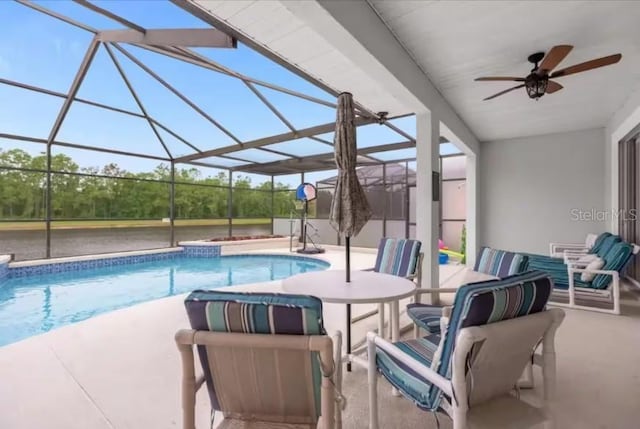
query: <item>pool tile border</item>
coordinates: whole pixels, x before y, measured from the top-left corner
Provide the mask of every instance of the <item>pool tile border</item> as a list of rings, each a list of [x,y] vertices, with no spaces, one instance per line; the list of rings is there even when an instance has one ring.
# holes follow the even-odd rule
[[[221,258],[221,246],[217,245],[200,246],[196,245],[184,245],[180,247],[167,249],[98,255],[92,255],[44,260],[19,262],[11,262],[11,258],[0,255],[0,285],[9,278],[21,278],[38,275],[54,274],[79,271],[91,269],[118,266],[175,259],[180,257],[195,258]],[[319,258],[312,258],[307,256],[286,254],[275,254],[267,253],[262,256],[302,260],[311,260],[325,263],[330,267],[330,263]],[[236,257],[251,257],[263,254],[250,253],[229,255]]]

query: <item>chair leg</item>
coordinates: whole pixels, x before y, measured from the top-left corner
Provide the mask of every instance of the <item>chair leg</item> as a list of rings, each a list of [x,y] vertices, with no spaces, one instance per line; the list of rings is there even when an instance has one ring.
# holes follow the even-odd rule
[[[373,339],[368,335],[367,341],[368,359],[368,377],[369,399],[369,429],[379,429],[378,416],[377,384],[376,352],[376,347]]]
[[[378,335],[383,338],[387,338],[385,336],[385,307],[384,303],[379,303],[378,306],[378,315],[379,313],[378,322]]]
[[[420,337],[420,327],[416,324],[414,324],[414,337],[415,339],[419,339]]]

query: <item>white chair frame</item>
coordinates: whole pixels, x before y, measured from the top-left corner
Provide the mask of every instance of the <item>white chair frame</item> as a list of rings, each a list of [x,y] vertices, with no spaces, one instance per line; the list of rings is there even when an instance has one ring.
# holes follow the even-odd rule
[[[182,366],[182,391],[183,429],[196,429],[195,420],[196,392],[205,384],[204,375],[200,375],[196,380],[195,371],[194,346],[199,345],[256,349],[264,348],[268,349],[297,350],[313,352],[318,352],[322,372],[321,389],[321,410],[322,414],[317,425],[318,429],[342,429],[342,406],[344,402],[341,394],[342,376],[342,335],[339,330],[331,337],[324,335],[278,335],[234,333],[199,331],[188,329],[178,330],[174,337],[181,356]],[[212,412],[212,424],[214,415]]]
[[[564,295],[568,295],[569,303],[563,303],[550,301],[549,305],[567,308],[571,308],[591,311],[617,315],[621,315],[620,296],[620,272],[611,270],[592,270],[586,268],[589,263],[581,263],[576,260],[566,261],[567,266],[568,280],[568,290],[554,289],[554,294]],[[587,288],[575,286],[574,273],[586,273],[607,275],[611,276],[611,282],[606,289],[599,289]],[[587,300],[599,302],[610,302],[614,305],[612,309],[576,304],[576,296]],[[640,246],[633,244],[633,257],[636,257],[640,251]]]
[[[453,421],[453,429],[468,429],[467,420],[469,410],[467,398],[469,393],[466,376],[466,358],[474,344],[487,338],[481,326],[461,329],[456,339],[456,346],[452,361],[452,380],[445,378],[429,367],[402,352],[396,347],[373,332],[367,333],[368,369],[369,399],[369,416],[370,420],[369,429],[379,429],[377,386],[378,376],[376,362],[377,348],[381,349],[442,390],[447,397],[460,399],[448,401],[443,398],[441,406],[445,412]],[[542,353],[534,351],[532,363],[541,367],[543,376],[543,401],[542,410],[546,418],[547,429],[553,428],[554,420],[554,402],[556,375],[555,352],[554,340],[556,331],[565,316],[562,310],[554,309],[545,311],[551,314],[552,323],[543,337],[542,344]]]

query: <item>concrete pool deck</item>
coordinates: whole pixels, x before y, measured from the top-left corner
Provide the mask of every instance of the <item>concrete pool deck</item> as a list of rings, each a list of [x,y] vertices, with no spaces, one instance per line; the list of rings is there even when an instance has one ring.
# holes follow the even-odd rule
[[[152,428],[181,428],[179,356],[173,338],[175,331],[188,325],[182,302],[185,294],[137,305],[105,314],[0,348],[0,429],[42,428],[55,429]],[[573,310],[569,310],[557,338],[558,360],[558,402],[560,413],[559,428],[633,428],[639,416],[640,377],[640,312],[635,301],[623,308],[624,317]],[[394,398],[389,395],[386,383],[379,383],[383,392],[381,415],[383,427],[418,427],[435,427],[432,418],[401,398]],[[366,377],[364,370],[356,369],[352,374],[346,374],[344,388],[349,403],[345,412],[345,429],[367,428]],[[344,306],[326,304],[325,319],[328,330],[344,329]],[[198,398],[198,428],[209,428],[209,401],[203,388]],[[353,251],[352,263],[355,270],[373,266],[375,252]],[[280,281],[234,286],[227,290],[280,291]],[[344,253],[331,247],[322,257],[335,269],[344,267]],[[376,325],[376,318],[372,318],[354,325],[354,340]],[[440,270],[443,279],[462,267],[448,266]],[[365,311],[365,306],[355,306],[354,313]],[[446,418],[442,428],[450,427]],[[283,253],[281,249],[268,253]]]

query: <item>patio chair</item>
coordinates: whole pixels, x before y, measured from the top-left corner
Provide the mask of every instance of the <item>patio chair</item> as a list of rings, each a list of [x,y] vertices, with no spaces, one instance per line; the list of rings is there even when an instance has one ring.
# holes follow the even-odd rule
[[[579,254],[595,253],[598,249],[604,239],[613,234],[607,232],[596,234],[591,233],[586,236],[584,243],[567,243],[553,242],[549,244],[549,256],[555,258],[565,258],[567,254],[581,255]]]
[[[640,251],[640,246],[622,241],[616,241],[607,252],[601,255],[604,264],[601,269],[590,269],[587,261],[583,263],[575,261],[566,265],[565,270],[553,273],[555,288],[551,300],[554,305],[619,315],[621,311],[620,304],[620,279],[633,259]],[[582,277],[583,273],[591,274],[592,280],[587,280]]]
[[[370,416],[370,429],[378,429],[377,384],[378,372],[406,397],[423,410],[433,412],[437,420],[437,412],[444,412],[453,419],[453,429],[484,428],[524,428],[543,423],[553,423],[553,399],[555,387],[555,362],[554,339],[555,333],[565,314],[561,309],[544,310],[553,287],[553,281],[543,272],[528,272],[501,279],[464,285],[456,293],[453,307],[447,307],[443,321],[443,336],[433,335],[418,339],[390,343],[372,332],[367,336]],[[519,400],[516,384],[526,366],[532,362],[542,367],[543,381],[543,396],[540,408]],[[542,352],[535,352],[541,343]]]
[[[212,423],[215,411],[221,411],[225,417],[219,428],[311,428],[332,429],[341,427],[341,409],[335,402],[340,402],[341,368],[340,362],[341,338],[339,332],[333,341],[326,335],[323,325],[321,300],[311,296],[256,293],[235,293],[212,291],[194,291],[186,298],[185,305],[192,329],[179,330],[176,335],[176,341],[181,354],[183,375],[182,386],[183,429],[195,429],[195,394],[204,383],[207,387],[212,408]],[[204,375],[196,379],[194,364],[194,344],[197,348]]]
[[[482,247],[479,252],[475,262],[474,271],[478,273],[486,274],[488,278],[500,278],[524,272],[526,270],[528,259],[525,255],[518,253],[495,249],[487,247]],[[421,328],[431,334],[440,334],[440,320],[442,316],[443,305],[424,304],[420,302],[423,294],[429,294],[436,295],[442,293],[455,293],[458,288],[418,288],[416,292],[415,302],[407,306],[407,314],[414,323],[414,331],[416,339],[420,337]]]
[[[421,270],[423,254],[420,252],[421,246],[421,241],[409,239],[382,238],[379,243],[375,264],[374,268],[367,270],[393,275],[410,279],[415,281],[419,288],[421,283]],[[376,314],[377,313],[379,317],[378,326],[378,331],[380,335],[384,336],[385,332],[385,311],[384,304],[378,304],[378,309],[369,312],[352,319],[352,323],[360,321]]]

